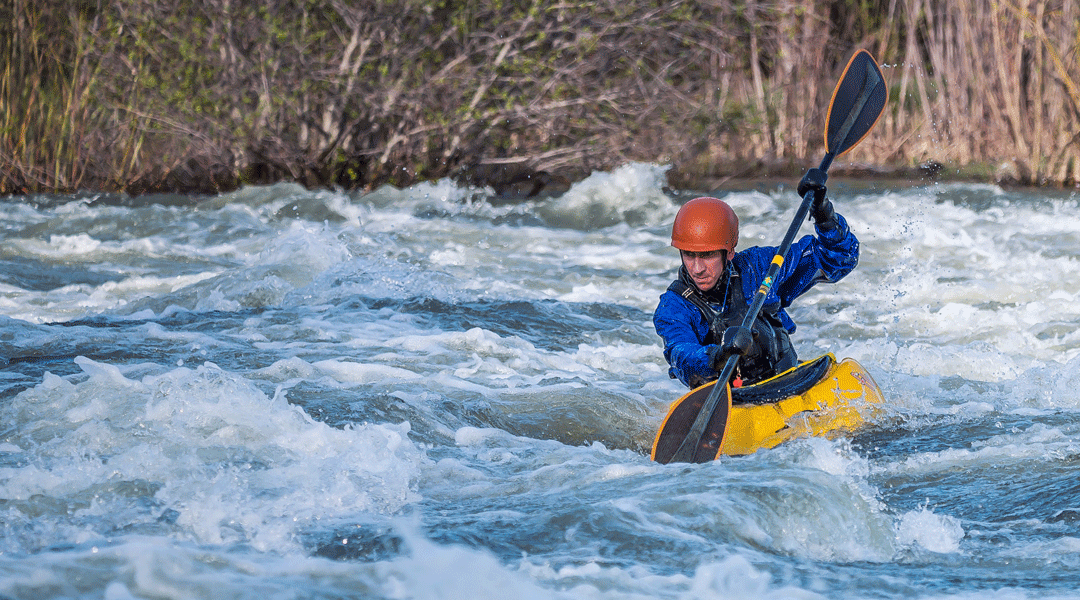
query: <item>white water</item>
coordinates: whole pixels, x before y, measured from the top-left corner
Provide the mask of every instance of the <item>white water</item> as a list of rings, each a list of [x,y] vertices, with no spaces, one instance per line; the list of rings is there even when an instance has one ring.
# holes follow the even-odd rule
[[[831,196],[862,242],[861,265],[839,284],[813,289],[792,308],[800,356],[829,352],[858,359],[880,383],[890,404],[870,427],[847,438],[799,440],[752,456],[696,466],[652,464],[646,452],[669,403],[685,391],[668,377],[650,314],[679,261],[668,243],[669,222],[690,193],[666,194],[662,166],[634,164],[582,181],[563,197],[493,207],[485,190],[462,189],[446,181],[361,195],[280,185],[203,198],[9,197],[0,207],[0,496],[0,598],[917,598],[1077,598],[1080,551],[1080,488],[1075,486],[1080,376],[1080,283],[1078,197],[1070,192],[1016,191],[974,185],[854,186],[832,177]],[[742,219],[741,247],[777,243],[798,202],[788,183],[723,193]]]

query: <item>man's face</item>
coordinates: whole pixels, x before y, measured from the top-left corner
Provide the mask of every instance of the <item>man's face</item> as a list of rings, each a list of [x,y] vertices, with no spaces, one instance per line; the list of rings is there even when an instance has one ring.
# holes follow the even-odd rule
[[[721,250],[701,252],[680,251],[683,263],[695,285],[702,292],[707,292],[715,286],[723,273],[725,266],[725,253]]]

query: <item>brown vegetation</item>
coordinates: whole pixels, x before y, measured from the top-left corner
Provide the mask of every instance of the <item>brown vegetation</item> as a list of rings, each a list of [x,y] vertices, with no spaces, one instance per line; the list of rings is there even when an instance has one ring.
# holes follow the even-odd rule
[[[117,0],[111,1],[7,0],[0,13],[0,192],[93,190],[156,191],[214,191],[251,183],[291,180],[314,186],[366,188],[453,175],[482,183],[527,179],[533,193],[554,177],[569,179],[631,161],[673,163],[672,179],[691,187],[767,170],[793,177],[822,157],[822,117],[838,74],[855,48],[868,48],[881,62],[893,94],[879,129],[839,163],[875,169],[914,168],[927,163],[985,178],[1040,184],[1076,182],[1080,149],[1080,11],[1075,0],[909,0],[717,1],[569,0],[554,3],[535,0],[331,0],[240,2],[233,0]]]

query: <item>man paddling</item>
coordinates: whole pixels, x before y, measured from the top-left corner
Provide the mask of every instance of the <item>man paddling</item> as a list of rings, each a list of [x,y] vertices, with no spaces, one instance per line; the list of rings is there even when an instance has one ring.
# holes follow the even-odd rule
[[[797,328],[785,310],[797,298],[819,282],[835,283],[856,267],[860,245],[842,216],[836,213],[826,194],[826,172],[816,168],[809,170],[798,185],[799,197],[815,192],[809,215],[815,224],[816,236],[807,235],[792,245],[751,328],[741,325],[778,249],[774,247],[753,247],[735,253],[738,237],[738,217],[724,201],[709,197],[695,198],[681,207],[673,223],[671,245],[680,250],[682,262],[678,277],[661,296],[653,318],[655,329],[664,341],[664,355],[670,366],[669,375],[694,388],[717,378],[730,354],[742,355],[732,376],[732,385],[751,384],[767,379],[796,365],[799,360],[788,336]]]

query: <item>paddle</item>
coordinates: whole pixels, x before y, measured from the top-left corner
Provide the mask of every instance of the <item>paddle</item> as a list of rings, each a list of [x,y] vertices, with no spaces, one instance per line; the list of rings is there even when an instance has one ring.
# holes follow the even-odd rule
[[[830,101],[824,137],[827,152],[819,167],[826,174],[834,159],[859,143],[875,125],[883,110],[888,98],[888,91],[880,69],[868,51],[860,50],[853,55],[841,76]],[[725,385],[713,385],[711,392],[697,413],[692,425],[686,433],[681,433],[688,419],[666,420],[654,446],[654,459],[659,462],[705,462],[715,459],[720,453],[731,400],[729,381],[738,363],[739,355],[732,355],[726,361],[717,380]],[[742,322],[742,327],[751,328],[759,313],[797,233],[807,216],[815,193],[811,190],[806,193],[786,234]],[[655,451],[661,447],[677,449],[669,455]],[[685,436],[675,447],[680,435]],[[721,396],[726,400],[720,404]]]

